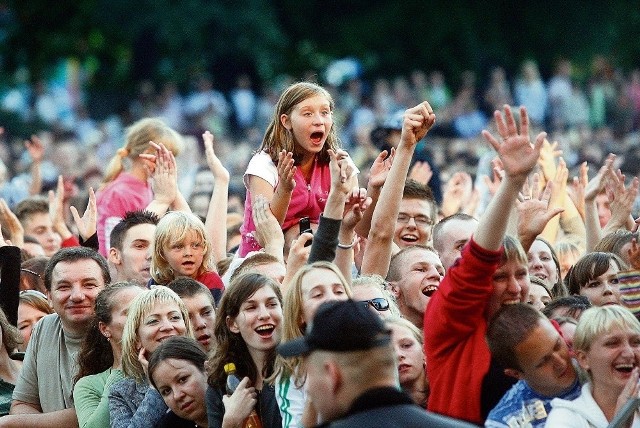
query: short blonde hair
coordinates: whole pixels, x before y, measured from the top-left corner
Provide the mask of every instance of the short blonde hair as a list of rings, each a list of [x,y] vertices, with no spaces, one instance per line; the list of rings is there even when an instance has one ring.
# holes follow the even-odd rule
[[[573,346],[576,351],[580,351],[587,352],[596,338],[610,331],[613,327],[630,328],[640,335],[640,323],[632,313],[627,309],[618,305],[608,305],[610,306],[592,307],[583,312],[578,323],[573,340]]]
[[[198,271],[197,276],[210,271],[216,272],[215,267],[212,262],[211,246],[207,240],[207,236],[204,224],[198,217],[191,213],[179,211],[173,211],[166,214],[158,223],[155,232],[155,240],[151,264],[151,274],[153,278],[157,283],[165,285],[176,278],[171,268],[164,255],[164,251],[171,246],[184,240],[189,232],[195,232],[197,236],[202,242],[204,246],[203,262]]]
[[[138,348],[139,340],[138,331],[143,319],[153,308],[158,303],[175,303],[179,310],[186,327],[185,336],[193,337],[192,331],[187,308],[179,296],[172,290],[164,286],[156,286],[150,290],[145,291],[134,298],[129,308],[129,310],[123,331],[122,344],[122,369],[125,375],[134,378],[136,382],[141,383],[145,381],[145,376],[143,368],[138,359]]]

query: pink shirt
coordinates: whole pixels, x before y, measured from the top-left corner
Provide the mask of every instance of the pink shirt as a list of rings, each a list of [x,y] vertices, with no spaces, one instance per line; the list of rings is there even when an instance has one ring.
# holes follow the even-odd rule
[[[97,229],[99,244],[99,252],[106,257],[110,247],[110,235],[113,228],[117,223],[121,221],[126,212],[145,209],[153,200],[153,195],[151,187],[146,181],[143,181],[126,172],[122,172],[110,183],[96,194],[97,209],[98,213]]]
[[[296,225],[301,217],[309,216],[311,223],[318,223],[320,215],[323,211],[326,203],[331,183],[329,164],[323,164],[318,162],[316,157],[309,182],[307,182],[301,171],[297,168],[294,178],[296,184],[294,188],[282,228],[285,231]],[[242,241],[239,248],[239,257],[245,257],[250,251],[259,251],[261,247],[254,237],[255,227],[252,216],[251,193],[247,191],[245,205],[244,222],[240,230],[242,235]],[[254,175],[264,179],[276,188],[278,183],[277,170],[275,165],[267,154],[263,152],[255,155],[251,160],[245,174],[245,185],[249,184],[247,175]]]

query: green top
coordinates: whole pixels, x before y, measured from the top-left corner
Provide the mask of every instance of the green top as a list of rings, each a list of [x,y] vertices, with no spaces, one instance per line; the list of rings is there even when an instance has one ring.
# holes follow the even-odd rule
[[[12,399],[12,395],[15,385],[4,381],[4,380],[0,379],[0,417],[3,416],[8,415],[10,408]]]
[[[109,400],[108,398],[111,386],[115,383],[124,378],[124,376],[121,370],[110,369],[95,375],[90,375],[79,379],[74,388],[73,394],[75,407],[80,428],[93,427],[110,427],[109,406]]]

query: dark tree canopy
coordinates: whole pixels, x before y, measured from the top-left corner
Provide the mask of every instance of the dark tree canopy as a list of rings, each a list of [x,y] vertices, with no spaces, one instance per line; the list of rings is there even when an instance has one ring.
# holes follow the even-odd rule
[[[172,80],[184,85],[196,73],[209,72],[220,87],[230,87],[239,72],[246,72],[263,81],[284,73],[299,75],[307,70],[319,71],[333,59],[350,56],[361,59],[367,73],[388,75],[405,73],[417,68],[428,69],[438,68],[452,75],[468,69],[484,74],[490,65],[499,64],[514,74],[523,58],[535,58],[547,75],[558,58],[569,58],[588,75],[589,60],[596,54],[608,55],[618,65],[628,68],[637,66],[640,53],[640,2],[619,0],[600,2],[570,0],[547,2],[385,0],[320,1],[316,0],[134,0],[33,0],[9,2],[0,4],[0,47],[2,55],[2,72],[7,76],[20,65],[28,67],[34,80],[45,76],[57,58],[76,57],[92,74],[90,85],[100,88],[130,88],[139,79]]]

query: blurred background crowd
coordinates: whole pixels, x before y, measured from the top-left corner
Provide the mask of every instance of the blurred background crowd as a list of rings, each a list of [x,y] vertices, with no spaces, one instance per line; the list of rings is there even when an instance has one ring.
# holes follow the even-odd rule
[[[455,171],[466,170],[476,179],[478,168],[488,174],[480,159],[488,149],[479,133],[490,124],[492,112],[504,104],[526,105],[533,123],[550,132],[550,140],[556,140],[571,171],[584,160],[599,166],[608,152],[619,154],[618,165],[628,177],[639,175],[640,73],[635,44],[640,9],[618,0],[604,4],[571,1],[543,5],[503,5],[492,1],[470,6],[464,2],[434,3],[410,1],[397,5],[382,1],[322,2],[310,1],[299,11],[292,0],[251,1],[241,6],[219,1],[147,2],[60,1],[53,9],[43,0],[16,3],[0,1],[0,125],[5,127],[0,148],[0,193],[13,206],[28,187],[30,158],[22,143],[36,133],[46,146],[46,154],[42,169],[44,190],[55,185],[57,174],[65,175],[70,193],[85,196],[89,186],[97,187],[107,160],[123,143],[124,128],[142,117],[159,116],[180,133],[192,137],[179,159],[180,188],[187,197],[192,193],[198,168],[205,165],[200,136],[205,129],[215,134],[216,151],[232,175],[231,194],[243,198],[242,176],[251,153],[258,148],[278,95],[291,81],[315,80],[331,91],[336,103],[334,118],[343,144],[364,172],[384,143],[385,133],[400,129],[399,112],[426,99],[435,109],[438,124],[420,148],[443,184]],[[597,30],[590,27],[595,16],[599,17]]]

